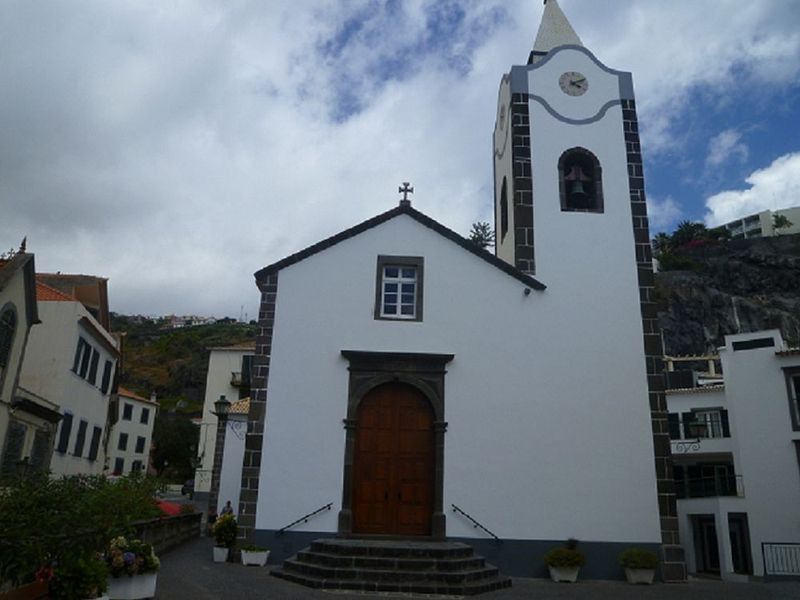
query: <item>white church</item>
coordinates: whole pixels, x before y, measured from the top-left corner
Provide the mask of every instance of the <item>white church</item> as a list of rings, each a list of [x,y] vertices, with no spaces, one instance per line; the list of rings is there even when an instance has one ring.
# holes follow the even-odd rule
[[[582,44],[555,0],[548,0],[528,63],[513,67],[501,78],[494,134],[496,254],[490,254],[413,207],[406,196],[387,211],[257,271],[261,301],[238,513],[242,537],[270,548],[275,566],[319,539],[466,543],[507,575],[546,577],[542,554],[574,537],[587,558],[581,578],[621,579],[618,554],[631,546],[658,551],[662,581],[686,579],[678,531],[659,336],[657,332],[647,215],[632,75],[606,67]]]

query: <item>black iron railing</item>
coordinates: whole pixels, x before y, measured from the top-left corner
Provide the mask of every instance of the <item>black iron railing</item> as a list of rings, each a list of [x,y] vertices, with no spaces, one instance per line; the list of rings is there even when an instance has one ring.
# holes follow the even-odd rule
[[[500,541],[500,538],[492,532],[455,504],[451,504],[454,513],[459,513],[468,519],[472,523],[474,528],[478,528],[482,530],[492,537],[496,540]]]
[[[326,510],[330,510],[332,506],[332,503],[329,503],[316,510],[305,515],[285,526],[277,531],[277,535],[281,535],[287,530],[296,525],[300,523],[307,523],[310,518]]]

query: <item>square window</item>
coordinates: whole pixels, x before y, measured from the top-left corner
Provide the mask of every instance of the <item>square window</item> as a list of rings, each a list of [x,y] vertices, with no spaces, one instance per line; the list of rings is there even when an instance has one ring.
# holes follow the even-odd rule
[[[378,256],[377,273],[375,315],[375,319],[422,321],[423,257],[409,257],[387,256]]]

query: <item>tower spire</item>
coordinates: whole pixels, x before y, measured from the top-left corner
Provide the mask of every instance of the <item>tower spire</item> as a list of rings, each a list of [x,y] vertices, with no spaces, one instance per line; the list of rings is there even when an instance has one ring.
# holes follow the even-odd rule
[[[569,44],[584,46],[559,6],[557,0],[545,0],[543,16],[537,34],[532,51],[529,56],[528,65],[537,62],[551,50],[556,47]]]

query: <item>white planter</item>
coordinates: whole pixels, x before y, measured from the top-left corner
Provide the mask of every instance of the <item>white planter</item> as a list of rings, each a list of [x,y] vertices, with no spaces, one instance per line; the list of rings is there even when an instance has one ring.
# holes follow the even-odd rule
[[[264,566],[268,559],[270,552],[269,550],[261,551],[249,551],[241,550],[241,560],[243,565]]]
[[[107,595],[110,600],[134,600],[155,597],[157,578],[157,573],[147,573],[147,574],[131,576],[125,575],[116,578],[111,576],[108,580],[108,588]]]
[[[228,557],[229,548],[225,547],[213,546],[213,558],[214,562],[226,562]]]
[[[558,567],[548,566],[551,578],[555,582],[563,582],[576,583],[580,567]]]
[[[628,582],[632,584],[642,584],[651,585],[653,582],[655,571],[654,569],[636,569],[624,568],[626,576]]]

